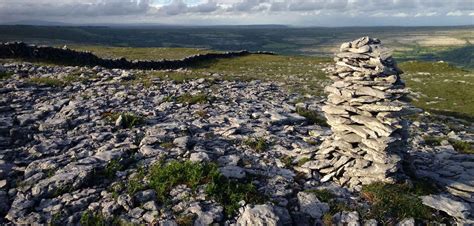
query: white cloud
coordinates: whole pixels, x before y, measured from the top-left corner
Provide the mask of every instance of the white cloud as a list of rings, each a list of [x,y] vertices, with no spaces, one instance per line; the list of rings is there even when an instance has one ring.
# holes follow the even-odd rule
[[[459,10],[455,10],[457,11],[452,11],[447,13],[446,15],[449,16],[462,16],[465,14]]]
[[[416,17],[429,17],[436,16],[439,14],[436,12],[421,12],[417,13],[413,16]]]
[[[394,17],[406,17],[410,16],[406,13],[401,12],[393,14]]]

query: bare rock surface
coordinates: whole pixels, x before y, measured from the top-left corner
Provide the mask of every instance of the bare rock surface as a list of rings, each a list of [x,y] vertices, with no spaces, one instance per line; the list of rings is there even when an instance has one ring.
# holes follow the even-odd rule
[[[353,211],[370,209],[371,205],[354,189],[375,179],[385,179],[399,171],[401,155],[385,151],[392,148],[396,150],[405,145],[406,156],[417,177],[428,179],[442,188],[442,193],[423,197],[425,204],[454,217],[457,222],[470,223],[473,218],[473,156],[458,152],[448,140],[435,145],[425,143],[424,137],[430,135],[463,141],[474,141],[472,124],[449,117],[440,119],[426,113],[410,125],[401,124],[400,115],[405,113],[404,104],[392,100],[404,93],[398,76],[376,77],[367,81],[364,72],[374,76],[378,73],[398,73],[394,68],[385,64],[391,59],[374,40],[362,40],[341,46],[345,51],[337,55],[341,60],[338,75],[343,71],[360,72],[360,79],[347,76],[325,89],[331,93],[328,97],[303,97],[298,94],[290,94],[276,83],[257,81],[228,81],[217,79],[192,79],[179,82],[153,78],[144,85],[139,80],[145,71],[82,67],[44,66],[27,63],[4,63],[0,68],[13,76],[0,81],[0,225],[39,224],[78,225],[86,212],[99,214],[106,219],[118,219],[132,224],[177,225],[187,215],[195,225],[221,224],[227,225],[307,225],[322,223],[322,218],[329,218],[334,224],[378,224],[377,220],[367,219]],[[232,216],[227,216],[223,204],[208,196],[204,185],[193,189],[184,184],[177,185],[168,192],[169,202],[162,202],[154,189],[144,186],[129,192],[128,182],[147,185],[150,178],[135,179],[156,162],[168,162],[174,160],[216,164],[221,174],[230,181],[250,181],[264,201],[257,203],[238,202],[238,211]],[[322,115],[324,110],[332,130],[324,125],[314,124],[297,113],[297,107]],[[310,191],[325,189],[335,196],[324,202]],[[404,125],[410,128],[410,135],[407,146],[402,135],[395,136]],[[335,201],[345,205],[349,210],[332,212]],[[141,121],[131,126],[127,113],[140,117]],[[204,96],[206,100],[193,102],[182,97]],[[357,64],[364,59],[371,67]],[[381,61],[373,60],[371,54],[377,54]],[[120,167],[108,172],[117,162]]]

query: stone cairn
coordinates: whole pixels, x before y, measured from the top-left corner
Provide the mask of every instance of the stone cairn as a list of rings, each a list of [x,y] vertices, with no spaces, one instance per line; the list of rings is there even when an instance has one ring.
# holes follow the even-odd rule
[[[402,155],[405,150],[407,135],[407,123],[400,118],[404,114],[409,113],[411,108],[405,103],[400,100],[407,92],[400,78],[401,70],[397,68],[390,51],[382,46],[380,40],[367,37],[363,37],[354,41],[342,44],[339,51],[334,59],[336,62],[335,67],[331,68],[331,79],[335,82],[325,88],[328,98],[326,104],[322,109],[332,130],[333,134],[321,144],[320,148],[315,157],[312,168],[318,170],[322,177],[322,182],[331,180],[355,190],[360,190],[362,185],[377,181],[388,182],[395,182],[404,178],[401,168]]]

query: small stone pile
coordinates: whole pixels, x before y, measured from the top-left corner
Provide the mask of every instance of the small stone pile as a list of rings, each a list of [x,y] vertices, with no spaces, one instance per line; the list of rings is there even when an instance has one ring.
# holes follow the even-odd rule
[[[389,50],[382,46],[380,40],[367,37],[363,37],[351,42],[343,43],[335,58],[336,64],[332,69],[330,78],[335,82],[331,85],[326,87],[325,91],[328,95],[328,100],[322,109],[333,132],[331,136],[322,143],[314,161],[313,168],[323,175],[321,182],[332,180],[356,190],[360,189],[362,184],[368,184],[376,181],[393,182],[403,178],[400,168],[406,138],[405,122],[399,117],[408,111],[408,105],[399,100],[407,93],[400,78],[401,70],[397,68]]]

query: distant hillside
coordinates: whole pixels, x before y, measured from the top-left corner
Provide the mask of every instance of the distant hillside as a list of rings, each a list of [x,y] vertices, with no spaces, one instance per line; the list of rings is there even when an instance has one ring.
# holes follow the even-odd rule
[[[465,67],[472,67],[472,47],[470,43],[474,43],[474,26],[446,27],[346,27],[338,28],[316,27],[290,27],[279,25],[210,26],[165,26],[149,24],[143,24],[143,26],[121,26],[117,25],[109,26],[42,26],[20,25],[0,25],[0,42],[19,40],[39,44],[58,45],[69,44],[117,46],[121,47],[175,47],[202,48],[216,50],[228,50],[233,51],[245,49],[251,51],[270,51],[286,55],[330,56],[338,47],[339,43],[366,35],[381,38],[385,45],[396,50],[401,60],[421,59],[426,60],[444,60]]]

